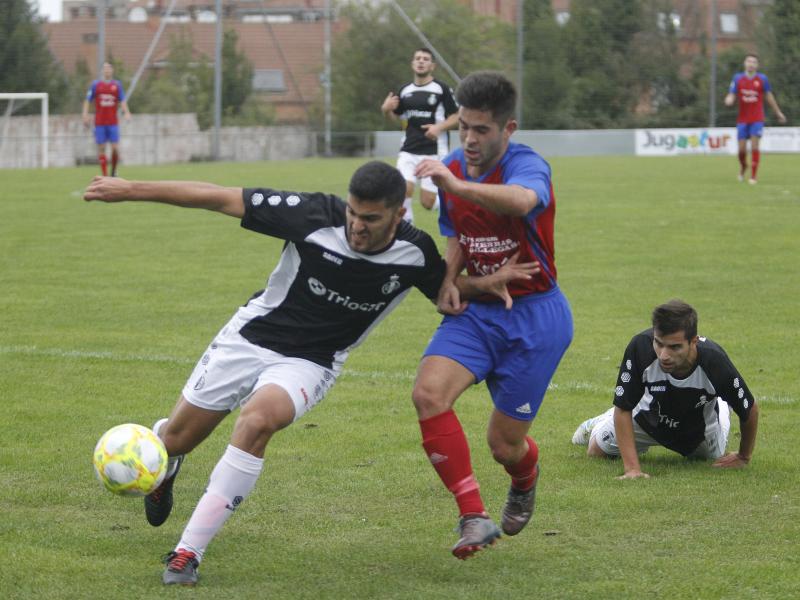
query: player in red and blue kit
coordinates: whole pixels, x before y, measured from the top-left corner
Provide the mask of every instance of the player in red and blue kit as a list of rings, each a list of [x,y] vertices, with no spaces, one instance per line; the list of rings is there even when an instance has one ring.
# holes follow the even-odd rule
[[[486,512],[471,465],[469,445],[453,407],[457,398],[472,385],[485,380],[494,404],[486,436],[494,459],[504,466],[512,481],[502,513],[502,529],[508,536],[521,532],[533,514],[539,473],[538,448],[528,432],[553,375],[574,335],[570,306],[557,285],[554,249],[555,200],[549,164],[529,147],[509,142],[518,125],[512,116],[516,102],[516,89],[503,74],[492,72],[476,72],[463,80],[455,93],[459,107],[459,130],[462,147],[440,161],[429,158],[418,165],[417,176],[430,176],[440,190],[440,231],[447,236],[447,274],[439,295],[438,308],[446,315],[423,355],[413,393],[425,451],[443,483],[454,496],[459,510],[459,539],[451,551],[462,560],[499,539],[501,532]],[[504,265],[513,262],[539,264],[539,271],[525,280],[510,282],[503,302],[486,295],[464,304],[453,281],[464,268],[473,276],[489,276]]]
[[[786,118],[779,108],[766,75],[757,72],[759,64],[757,55],[749,54],[744,59],[744,71],[734,75],[724,103],[728,106],[732,106],[738,97],[739,107],[737,122],[738,156],[740,164],[739,181],[744,181],[747,165],[747,141],[750,140],[752,157],[750,183],[755,185],[760,158],[759,144],[763,131],[765,117],[764,110],[764,98],[768,101],[780,123],[786,123]]]
[[[113,79],[113,66],[107,62],[103,66],[103,79],[93,81],[88,91],[83,106],[83,112],[82,116],[84,124],[89,127],[90,123],[89,108],[90,102],[94,102],[95,108],[95,140],[98,147],[98,157],[103,176],[107,175],[106,143],[110,143],[112,149],[111,160],[112,166],[111,175],[115,177],[119,156],[118,144],[120,139],[117,113],[118,107],[122,109],[126,120],[131,120],[131,115],[126,100],[124,90],[120,81]]]

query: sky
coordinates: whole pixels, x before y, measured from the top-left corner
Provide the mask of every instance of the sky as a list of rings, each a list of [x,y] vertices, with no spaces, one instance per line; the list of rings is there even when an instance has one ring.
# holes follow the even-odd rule
[[[47,17],[49,21],[58,21],[62,20],[62,0],[28,0],[33,4],[38,3],[39,9],[39,14]]]

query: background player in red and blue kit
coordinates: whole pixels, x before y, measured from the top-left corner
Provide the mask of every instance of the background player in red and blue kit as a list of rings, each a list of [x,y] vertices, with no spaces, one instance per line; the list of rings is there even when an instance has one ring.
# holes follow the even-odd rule
[[[463,80],[456,91],[462,147],[440,161],[428,159],[419,164],[417,176],[430,176],[440,191],[440,230],[447,238],[447,273],[439,297],[439,307],[446,315],[423,355],[413,393],[425,450],[437,474],[454,496],[460,512],[459,539],[451,551],[462,560],[497,540],[501,533],[486,512],[471,465],[469,447],[462,427],[452,408],[456,400],[469,386],[485,380],[494,404],[486,435],[494,459],[504,466],[512,482],[502,514],[502,530],[508,535],[518,534],[532,517],[539,471],[537,443],[527,435],[551,379],[574,335],[570,306],[557,285],[553,238],[555,203],[549,165],[529,147],[509,141],[518,124],[512,117],[516,102],[516,89],[503,74],[491,72],[476,72]],[[525,264],[538,263],[541,270],[525,280],[510,282],[504,301],[482,296],[466,305],[452,282],[464,267],[471,276],[488,276],[515,259]]]
[[[119,80],[113,79],[113,66],[107,62],[103,66],[103,79],[93,81],[88,91],[83,106],[83,121],[87,128],[90,124],[89,108],[92,101],[95,106],[95,138],[98,148],[98,157],[103,175],[107,175],[106,143],[110,143],[112,149],[111,160],[112,166],[110,175],[115,176],[119,157],[118,143],[120,138],[117,114],[118,107],[122,108],[126,120],[130,120],[131,116],[126,100],[122,84]]]
[[[748,182],[755,185],[760,158],[759,142],[762,135],[765,117],[763,104],[765,97],[780,123],[786,123],[786,118],[779,108],[766,75],[757,72],[759,64],[758,57],[753,54],[748,54],[744,61],[744,71],[734,75],[724,103],[728,106],[732,106],[738,97],[739,107],[737,122],[738,156],[740,164],[739,180],[743,182],[747,166],[746,154],[747,150],[747,140],[750,139],[752,156],[751,165],[751,176]]]

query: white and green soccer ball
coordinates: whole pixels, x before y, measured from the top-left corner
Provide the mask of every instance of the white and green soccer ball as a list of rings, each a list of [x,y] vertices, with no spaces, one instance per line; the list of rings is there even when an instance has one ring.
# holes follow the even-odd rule
[[[99,440],[94,450],[93,461],[96,476],[106,489],[115,494],[133,496],[145,496],[156,490],[166,476],[168,465],[168,456],[163,442],[148,428],[135,424],[121,424],[107,431]]]

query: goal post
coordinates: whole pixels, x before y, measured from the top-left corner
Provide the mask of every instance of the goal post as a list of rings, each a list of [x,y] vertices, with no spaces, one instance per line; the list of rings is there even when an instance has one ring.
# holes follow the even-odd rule
[[[4,93],[0,92],[0,100],[8,100],[12,102],[15,100],[41,100],[41,139],[42,143],[41,160],[41,164],[42,168],[48,168],[48,162],[49,124],[49,94],[41,92],[37,93]]]

